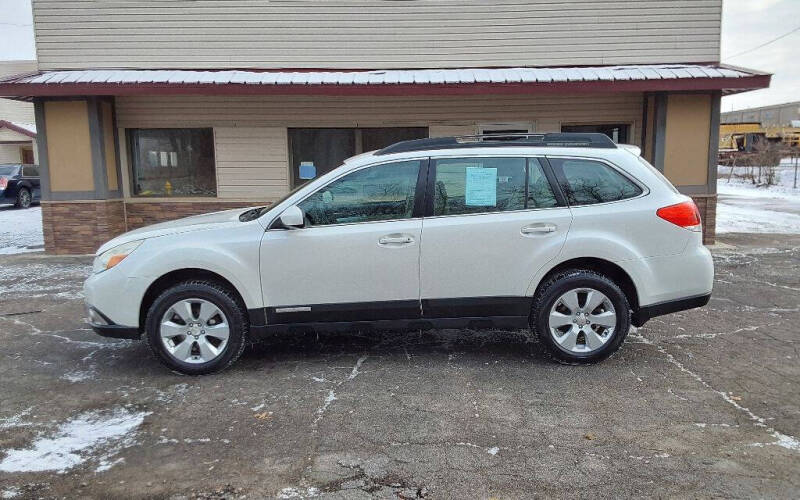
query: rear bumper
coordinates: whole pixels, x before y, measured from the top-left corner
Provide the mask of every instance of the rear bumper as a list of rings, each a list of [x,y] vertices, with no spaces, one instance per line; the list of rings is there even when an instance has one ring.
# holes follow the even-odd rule
[[[672,300],[667,301],[642,307],[632,315],[632,324],[637,327],[643,326],[648,320],[654,317],[660,316],[676,312],[705,306],[710,301],[711,293]]]

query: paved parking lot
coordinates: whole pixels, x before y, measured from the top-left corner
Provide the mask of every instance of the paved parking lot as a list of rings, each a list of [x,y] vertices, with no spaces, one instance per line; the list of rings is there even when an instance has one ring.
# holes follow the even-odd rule
[[[721,240],[734,247],[714,250],[718,277],[709,307],[654,320],[632,334],[617,356],[593,367],[554,366],[523,332],[442,331],[396,335],[346,335],[282,339],[251,349],[233,369],[215,376],[192,378],[170,373],[156,363],[141,343],[98,338],[83,326],[81,283],[91,264],[86,259],[45,257],[33,254],[0,257],[0,492],[2,498],[81,496],[99,498],[112,496],[173,498],[259,497],[402,498],[561,496],[569,497],[650,496],[796,497],[800,484],[800,371],[797,322],[800,317],[800,236],[727,234]]]

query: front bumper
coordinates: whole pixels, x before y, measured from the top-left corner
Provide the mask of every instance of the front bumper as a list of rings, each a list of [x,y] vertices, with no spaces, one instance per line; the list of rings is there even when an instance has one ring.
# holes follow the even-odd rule
[[[92,306],[87,305],[87,321],[95,333],[104,337],[120,339],[139,339],[141,334],[138,327],[133,327],[121,325],[117,325],[101,312]]]

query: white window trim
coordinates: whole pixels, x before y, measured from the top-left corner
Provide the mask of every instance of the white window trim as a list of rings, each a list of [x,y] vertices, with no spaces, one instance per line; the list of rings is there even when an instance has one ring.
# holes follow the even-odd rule
[[[497,131],[501,132],[508,130],[519,130],[523,129],[527,130],[527,133],[535,133],[535,122],[497,122],[495,123],[482,123],[477,125],[477,134],[484,134],[486,130]]]

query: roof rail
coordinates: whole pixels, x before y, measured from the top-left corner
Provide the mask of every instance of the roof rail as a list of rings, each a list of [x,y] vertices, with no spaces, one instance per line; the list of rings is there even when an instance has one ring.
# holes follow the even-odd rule
[[[548,133],[544,134],[522,133],[495,134],[470,135],[421,139],[398,142],[375,152],[375,155],[384,155],[397,153],[441,149],[451,149],[497,147],[577,147],[613,149],[618,147],[607,135],[600,133]]]

